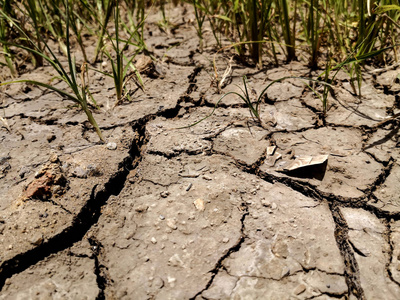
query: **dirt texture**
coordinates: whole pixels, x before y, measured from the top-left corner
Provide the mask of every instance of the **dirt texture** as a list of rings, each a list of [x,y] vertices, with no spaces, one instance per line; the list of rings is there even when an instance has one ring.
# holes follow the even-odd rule
[[[395,79],[400,69],[366,69],[362,97],[353,94],[346,74],[340,74],[330,97],[327,117],[323,120],[321,102],[301,80],[291,79],[273,85],[267,92],[261,107],[262,126],[253,121],[245,104],[238,97],[226,96],[212,116],[193,127],[188,126],[209,115],[224,92],[239,91],[243,75],[247,75],[249,88],[259,94],[269,82],[285,76],[312,76],[305,60],[277,67],[266,65],[264,69],[257,69],[235,60],[231,61],[232,70],[219,92],[213,80],[213,39],[211,31],[205,30],[204,52],[198,52],[199,42],[191,20],[195,17],[188,7],[170,9],[171,24],[179,24],[166,30],[158,26],[160,14],[149,15],[146,26],[146,40],[149,50],[158,60],[149,65],[144,57],[137,58],[145,83],[145,91],[138,89],[134,82],[128,83],[132,99],[114,107],[115,95],[112,80],[99,73],[92,72],[90,86],[99,108],[93,112],[107,142],[102,144],[82,112],[69,101],[50,91],[30,85],[9,85],[3,91],[3,121],[0,133],[0,299],[330,299],[400,299],[400,162],[399,121],[382,119],[400,112],[399,84]],[[21,76],[45,80],[54,76],[50,67],[42,67]],[[228,66],[230,55],[217,53],[216,62],[221,75]],[[327,156],[322,162],[290,170],[298,159],[308,160]],[[87,40],[88,54],[95,48],[95,41]],[[56,87],[65,87],[60,81]]]

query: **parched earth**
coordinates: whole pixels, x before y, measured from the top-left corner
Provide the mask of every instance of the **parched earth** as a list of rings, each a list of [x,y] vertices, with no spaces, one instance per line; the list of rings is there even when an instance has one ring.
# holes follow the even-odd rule
[[[91,73],[91,89],[100,108],[93,112],[108,143],[102,144],[80,110],[70,102],[47,90],[27,85],[11,85],[3,90],[2,126],[0,132],[0,299],[400,299],[400,161],[399,120],[379,121],[400,111],[400,84],[395,80],[400,68],[365,69],[362,98],[354,95],[346,75],[340,73],[329,103],[327,119],[321,120],[321,102],[300,80],[292,79],[272,85],[261,108],[262,128],[252,120],[248,110],[238,97],[226,97],[212,116],[195,126],[187,127],[211,113],[220,96],[212,81],[213,67],[209,64],[213,57],[211,32],[206,32],[204,53],[197,52],[198,40],[193,25],[186,23],[194,14],[182,14],[181,8],[176,8],[180,26],[166,31],[157,26],[157,16],[149,16],[146,41],[151,52],[159,59],[153,73],[144,74],[145,90],[136,89],[131,82],[132,100],[114,107],[113,81],[99,73]],[[314,76],[303,61],[258,70],[233,61],[232,70],[221,92],[237,91],[243,75],[247,75],[250,87],[258,93],[271,81],[286,76]],[[42,67],[24,75],[44,81],[52,77],[51,67]],[[218,54],[216,62],[222,75],[227,65],[229,55]],[[318,163],[294,167],[299,162],[323,157]],[[93,49],[95,41],[88,41],[88,50]]]

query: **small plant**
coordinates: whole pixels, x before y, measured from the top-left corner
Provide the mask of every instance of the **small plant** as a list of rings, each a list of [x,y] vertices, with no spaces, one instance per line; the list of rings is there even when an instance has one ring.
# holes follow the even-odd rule
[[[119,32],[119,5],[118,0],[114,10],[115,34],[115,39],[109,36],[110,41],[115,54],[115,58],[113,58],[112,54],[105,49],[104,52],[109,59],[111,63],[112,71],[112,75],[102,71],[96,70],[104,75],[108,76],[113,78],[115,87],[117,100],[116,101],[115,106],[121,104],[123,100],[124,96],[124,91],[127,80],[131,77],[127,76],[129,68],[130,68],[134,71],[134,75],[138,80],[142,88],[143,82],[138,71],[136,69],[132,62],[138,52],[142,50],[140,47],[137,52],[128,59],[124,56],[124,49],[126,49],[129,44],[133,44],[131,41],[137,33],[137,31],[141,26],[136,27],[136,31],[132,32],[128,40],[121,40]],[[123,45],[119,45],[122,41]]]
[[[1,83],[0,86],[1,86],[13,83],[28,83],[44,87],[54,91],[78,104],[85,113],[89,121],[95,129],[101,141],[105,141],[100,130],[100,129],[91,112],[88,105],[87,99],[90,93],[85,82],[85,75],[87,75],[87,69],[85,64],[83,64],[80,76],[81,82],[80,86],[77,81],[78,76],[75,59],[71,54],[70,48],[69,31],[69,18],[66,19],[66,42],[69,73],[65,70],[62,64],[45,41],[43,40],[42,42],[46,50],[49,52],[50,56],[46,55],[43,49],[33,41],[17,23],[9,16],[0,10],[0,15],[9,21],[26,39],[30,43],[31,47],[27,47],[22,45],[12,45],[20,48],[35,54],[48,62],[60,76],[56,76],[66,83],[72,91],[72,94],[45,83],[33,80],[25,79],[6,82]],[[66,7],[66,13],[68,16],[69,6],[67,0]],[[0,41],[4,44],[8,44],[8,41]]]
[[[288,79],[299,79],[305,81],[310,81],[319,83],[327,86],[332,87],[330,84],[319,80],[294,76],[289,76],[280,78],[273,81],[268,84],[262,91],[258,97],[255,92],[256,91],[252,91],[252,94],[255,98],[253,102],[252,98],[249,93],[247,85],[247,77],[243,75],[243,88],[238,86],[242,93],[234,92],[229,92],[225,94],[218,100],[210,114],[198,121],[190,125],[179,128],[179,129],[191,127],[196,125],[205,120],[213,115],[219,104],[225,97],[232,94],[237,96],[244,101],[248,108],[251,116],[261,127],[266,128],[265,124],[262,120],[260,114],[260,105],[267,90],[274,84],[282,81]],[[306,83],[306,85],[310,87],[310,85]]]
[[[4,55],[7,67],[8,67],[11,73],[11,76],[14,77],[17,75],[17,71],[15,67],[14,68],[13,58],[10,50],[7,44],[3,42],[2,45],[3,49],[2,54]],[[7,25],[7,21],[8,20],[1,16],[0,21],[0,40],[3,41],[8,41],[9,39],[9,30]],[[10,15],[11,11],[11,9],[9,1],[4,1],[2,4],[3,10],[6,14]]]
[[[112,12],[115,5],[115,0],[97,0],[95,1],[79,0],[80,4],[84,7],[86,12],[90,15],[94,22],[98,27],[94,29],[97,36],[97,44],[95,50],[94,58],[93,62],[97,62],[98,58],[101,53],[104,46],[104,40],[106,36],[107,31],[107,27],[112,17]],[[79,22],[76,26],[78,30]],[[78,37],[79,40],[79,34]]]
[[[196,31],[199,38],[199,44],[200,52],[202,52],[203,48],[203,24],[205,20],[206,16],[205,9],[201,4],[199,0],[192,0],[193,5],[195,13],[195,16],[197,24]]]

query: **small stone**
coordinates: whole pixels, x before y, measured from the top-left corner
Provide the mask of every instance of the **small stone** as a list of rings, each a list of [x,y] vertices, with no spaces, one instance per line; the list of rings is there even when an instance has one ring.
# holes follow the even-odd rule
[[[7,171],[11,169],[11,166],[9,162],[6,161],[0,164],[0,173],[5,173],[3,174],[7,173]]]
[[[53,153],[53,155],[52,153],[49,160],[51,163],[55,163],[59,162],[59,158],[58,158],[57,154]]]
[[[229,242],[229,238],[225,237],[226,238],[223,238],[222,242],[224,243],[228,243]]]
[[[152,237],[151,240],[152,243],[155,244],[157,243],[157,241],[155,237]]]
[[[90,176],[97,176],[101,175],[101,173],[96,165],[92,164],[90,164],[86,166],[87,174]]]
[[[61,170],[66,173],[68,172],[69,164],[68,163],[64,163],[61,167]]]
[[[263,206],[267,207],[271,207],[271,202],[265,199],[262,199],[261,202]]]
[[[189,191],[191,189],[192,185],[192,183],[188,183],[190,184],[186,187],[186,191]]]
[[[174,287],[175,286],[176,278],[170,277],[168,275],[167,280],[171,287]]]
[[[80,167],[76,167],[72,173],[75,177],[82,178],[86,178],[87,176],[87,171]]]
[[[208,181],[211,181],[213,179],[209,176],[205,175],[204,174],[202,178]]]
[[[172,219],[168,219],[167,222],[167,226],[172,229],[175,230],[177,229],[176,221]]]
[[[140,205],[136,207],[135,210],[137,212],[141,213],[147,211],[148,207],[147,205]]]
[[[52,134],[48,134],[46,137],[46,138],[49,143],[55,140],[56,139],[56,135]]]
[[[152,283],[152,286],[156,288],[161,289],[163,286],[164,288],[164,281],[159,277],[155,277]]]
[[[271,207],[273,210],[277,209],[277,205],[274,201],[274,203],[272,203]]]
[[[39,215],[40,218],[44,218],[48,217],[48,215],[45,211],[45,213],[42,214],[41,212]]]
[[[164,220],[166,218],[162,215],[161,215],[158,217],[162,220]]]
[[[164,192],[161,192],[160,196],[163,198],[166,198],[171,194],[167,191],[162,191]]]
[[[21,168],[19,172],[19,174],[20,178],[24,178],[26,174],[28,174],[30,172],[30,168],[25,166]]]
[[[277,146],[269,146],[271,147],[267,147],[267,154],[268,156],[272,156],[274,154],[276,147]]]
[[[298,285],[295,289],[294,292],[295,295],[299,295],[303,293],[306,290],[306,286],[303,284]]]
[[[169,264],[175,267],[180,266],[182,267],[184,264],[179,255],[177,253],[173,255],[169,260]]]
[[[14,247],[13,246],[11,243],[8,247],[9,251],[10,250]]]
[[[37,246],[41,244],[42,244],[42,243],[44,239],[43,240],[43,235],[39,233],[37,233],[33,235],[30,240],[30,243]]]
[[[55,185],[51,187],[51,193],[54,195],[61,195],[63,190],[61,186],[59,185]]]
[[[108,144],[107,142],[106,148],[109,150],[116,150],[117,148],[117,144],[114,142],[109,142]]]
[[[101,65],[103,66],[101,67],[107,67],[107,62],[105,61],[103,61]]]
[[[193,202],[195,206],[196,209],[200,211],[204,211],[205,209],[205,205],[204,200],[199,198],[200,199],[198,199]]]

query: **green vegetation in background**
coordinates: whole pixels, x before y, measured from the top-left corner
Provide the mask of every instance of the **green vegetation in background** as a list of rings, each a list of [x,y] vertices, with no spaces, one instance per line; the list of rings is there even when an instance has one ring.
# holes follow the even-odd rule
[[[119,22],[119,8],[120,4],[118,0],[24,0],[19,3],[7,0],[0,2],[0,42],[5,61],[2,65],[7,66],[10,70],[12,77],[17,77],[18,71],[13,60],[13,54],[17,48],[30,54],[33,67],[43,66],[45,60],[58,74],[57,78],[66,82],[72,93],[56,88],[50,84],[31,80],[18,80],[0,83],[3,85],[20,82],[34,84],[48,88],[77,103],[85,113],[102,141],[105,141],[87,103],[90,98],[96,105],[87,85],[88,80],[87,65],[89,61],[87,55],[83,37],[85,33],[98,38],[94,61],[97,61],[99,54],[104,53],[111,63],[117,98],[116,104],[121,102],[127,78],[128,67],[133,68],[133,74],[128,77],[135,76],[142,87],[143,85],[140,75],[131,62],[137,53],[147,50],[143,37],[145,14],[145,0],[136,7],[136,1],[125,1],[126,9],[132,8],[135,10],[129,14],[129,22]],[[80,62],[80,75],[77,71],[77,65],[75,56],[71,54],[71,41],[72,37],[77,42],[84,60]],[[68,69],[66,69],[61,54],[57,54],[49,45],[49,41],[57,41],[61,50],[67,58]],[[132,44],[136,50],[128,60],[124,53]],[[120,34],[120,29],[125,29],[128,40],[123,40]],[[115,28],[113,36],[108,32],[111,25]],[[106,47],[111,44],[111,50]]]
[[[69,35],[69,18],[66,19],[66,45],[69,73],[63,66],[63,65],[45,41],[42,42],[45,48],[51,55],[47,56],[42,48],[32,40],[24,32],[14,20],[7,16],[0,10],[1,15],[15,27],[18,29],[21,34],[25,35],[26,40],[31,44],[31,47],[27,47],[20,45],[14,45],[35,54],[45,60],[56,70],[59,76],[55,77],[65,82],[72,91],[72,94],[45,83],[27,79],[11,81],[12,82],[2,82],[0,85],[5,85],[13,83],[27,83],[42,86],[56,92],[62,96],[71,100],[78,104],[85,113],[89,121],[95,129],[101,141],[105,141],[99,128],[88,106],[87,98],[91,96],[86,84],[87,76],[87,70],[85,64],[82,65],[80,74],[81,84],[79,85],[77,81],[78,77],[76,66],[75,57],[71,55]],[[66,8],[67,16],[69,9],[68,2],[67,3]]]
[[[107,32],[112,48],[112,53],[106,49],[104,49],[104,53],[110,59],[112,70],[112,75],[102,71],[96,70],[109,77],[113,78],[116,91],[116,95],[117,99],[115,105],[121,104],[124,96],[124,92],[127,81],[131,76],[127,76],[129,67],[133,70],[133,74],[139,82],[139,87],[143,87],[143,82],[139,73],[136,69],[132,62],[136,55],[138,53],[146,49],[143,40],[138,40],[136,44],[133,40],[137,36],[138,30],[143,26],[133,26],[134,31],[131,33],[131,29],[125,26],[130,35],[127,40],[122,40],[119,33],[120,31],[120,19],[119,2],[117,1],[114,10],[115,34],[115,38],[111,37]],[[136,51],[129,59],[124,55],[124,51],[129,45],[133,45],[136,47]],[[113,58],[113,54],[115,54],[115,58]]]
[[[340,1],[326,0],[185,0],[192,5],[196,20],[195,24],[201,51],[204,41],[203,30],[207,21],[211,28],[217,49],[227,49],[226,38],[242,59],[250,57],[257,66],[261,67],[266,63],[277,64],[297,59],[307,59],[311,68],[323,70],[317,80],[325,82],[322,100],[325,114],[327,106],[327,96],[337,73],[341,68],[350,75],[354,93],[361,95],[362,67],[365,60],[373,58],[373,63],[384,64],[398,60],[400,0],[344,0]],[[0,42],[4,59],[1,64],[8,67],[12,76],[17,76],[19,70],[14,58],[15,48],[22,49],[28,53],[34,66],[41,66],[46,62],[54,67],[73,92],[73,94],[57,91],[64,96],[77,102],[86,113],[90,121],[101,136],[87,105],[87,96],[91,97],[84,79],[86,71],[81,74],[81,84],[77,83],[75,60],[71,54],[70,40],[74,39],[79,47],[83,57],[81,64],[84,70],[89,61],[84,43],[84,35],[96,36],[98,41],[92,63],[97,62],[102,54],[111,62],[112,74],[106,74],[114,79],[118,104],[123,100],[126,81],[131,75],[127,74],[130,67],[139,84],[142,84],[140,76],[132,64],[132,60],[140,51],[149,54],[144,38],[144,32],[147,9],[158,5],[163,16],[162,26],[168,26],[165,11],[168,0],[151,1],[147,0],[96,0],[23,0],[19,2],[0,0]],[[65,71],[60,61],[62,53],[55,53],[48,45],[51,40],[57,42],[61,51],[67,58],[69,71]],[[136,49],[129,58],[124,55],[129,47]],[[251,113],[257,120],[257,109]],[[176,6],[180,1],[170,0]],[[119,9],[124,11],[123,15],[119,15]]]

